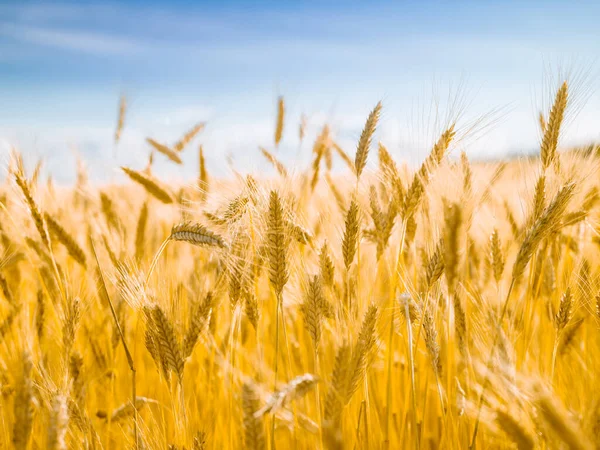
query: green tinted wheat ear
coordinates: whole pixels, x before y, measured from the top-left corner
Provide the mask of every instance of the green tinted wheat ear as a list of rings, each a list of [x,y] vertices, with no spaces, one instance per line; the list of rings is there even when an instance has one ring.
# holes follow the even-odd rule
[[[359,178],[365,168],[372,139],[374,133],[380,116],[382,105],[379,101],[368,117],[360,137],[356,152],[354,165],[356,172],[357,179]]]
[[[283,133],[285,116],[285,106],[284,99],[281,95],[278,99],[277,110],[278,108],[274,140],[275,142],[275,146],[278,147],[281,141]]]
[[[269,256],[269,279],[278,297],[281,296],[284,287],[288,280],[287,254],[289,239],[286,232],[286,222],[284,218],[284,209],[280,197],[276,191],[271,191],[270,195],[268,216],[267,223],[267,241]]]
[[[228,246],[221,236],[218,235],[209,230],[201,224],[196,224],[185,222],[173,226],[168,240],[188,242],[193,245],[210,247],[227,248]]]
[[[69,254],[76,261],[84,268],[86,267],[86,256],[83,250],[69,232],[68,232],[49,214],[45,212],[44,217],[46,221],[49,232],[58,239],[58,240],[67,250]]]
[[[122,170],[134,181],[141,185],[150,194],[163,203],[168,204],[173,203],[173,196],[165,187],[161,186],[159,182],[149,175],[141,172],[135,171],[126,167],[121,167]]]
[[[568,97],[568,88],[566,80],[558,90],[554,102],[548,118],[548,122],[544,131],[540,152],[541,156],[542,166],[545,169],[549,167],[555,159],[558,142],[560,134],[560,130],[567,105]]]
[[[249,383],[245,383],[242,388],[242,405],[244,420],[243,419],[244,431],[244,438],[245,448],[249,450],[262,450],[266,449],[266,442],[264,434],[264,426],[262,417],[256,417],[255,414],[259,409],[260,399],[254,388]]]
[[[342,253],[346,270],[348,270],[354,259],[358,245],[360,227],[359,220],[359,207],[355,200],[353,199],[347,212],[345,222],[345,228],[342,243]]]
[[[174,144],[172,148],[177,152],[181,152],[195,137],[198,133],[204,129],[205,123],[202,122],[195,125],[187,132],[184,135],[181,139]]]

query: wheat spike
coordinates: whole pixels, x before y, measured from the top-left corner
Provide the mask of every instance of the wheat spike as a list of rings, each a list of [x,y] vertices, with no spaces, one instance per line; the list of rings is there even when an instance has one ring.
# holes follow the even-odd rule
[[[166,188],[160,185],[158,181],[152,178],[151,176],[141,172],[135,171],[126,167],[121,167],[122,170],[134,181],[141,185],[149,193],[157,199],[166,204],[173,203],[173,196]]]
[[[0,289],[6,300],[11,306],[15,306],[15,302],[10,288],[7,280],[2,272],[0,272]]]
[[[152,324],[151,329],[162,361],[166,368],[172,371],[181,379],[183,373],[184,361],[179,343],[176,336],[173,326],[159,305],[154,305],[151,310],[152,316]]]
[[[267,413],[275,414],[281,409],[285,407],[291,402],[302,397],[314,387],[319,382],[319,378],[311,374],[306,373],[293,379],[281,389],[273,393],[268,400],[265,406],[259,410],[255,412],[254,416],[258,419]]]
[[[148,220],[148,205],[145,201],[140,211],[136,229],[135,250],[135,259],[138,264],[142,261],[145,252],[146,238],[146,227]]]
[[[205,123],[201,122],[193,126],[189,131],[185,133],[183,137],[172,146],[173,150],[177,152],[181,152],[195,137],[198,133],[204,129]]]
[[[431,311],[429,308],[425,308],[423,314],[423,323],[425,342],[430,358],[432,366],[436,374],[440,376],[442,372],[442,364],[440,358],[440,349],[437,340],[437,331],[435,327],[434,319]]]
[[[269,278],[274,289],[279,298],[287,281],[289,276],[287,262],[287,258],[288,244],[289,240],[286,231],[283,206],[280,197],[276,191],[271,191],[270,195],[267,225],[267,241],[269,256]]]
[[[445,253],[444,254],[444,264],[446,280],[448,285],[449,292],[453,292],[458,274],[459,259],[460,241],[459,243],[462,221],[463,221],[461,205],[456,204],[446,204],[444,210],[445,223],[444,244]]]
[[[367,159],[372,138],[376,128],[380,116],[382,105],[379,101],[368,117],[360,137],[356,153],[354,165],[357,177],[359,179],[366,165]]]
[[[571,289],[567,288],[566,292],[562,296],[560,302],[559,309],[554,319],[556,328],[559,332],[563,330],[566,326],[570,320],[572,303],[572,298]]]
[[[166,156],[170,160],[175,163],[180,165],[184,163],[183,162],[177,152],[151,138],[147,138],[145,141],[153,147],[153,149]]]
[[[49,232],[54,236],[64,245],[68,252],[73,258],[76,261],[84,268],[86,268],[86,256],[83,250],[72,236],[49,214],[45,212],[44,216]]]
[[[46,225],[46,224],[38,206],[33,198],[28,181],[26,180],[22,171],[15,172],[15,180],[22,192],[31,215],[34,221],[37,230],[46,248],[50,249],[50,240]]]
[[[304,303],[300,306],[304,317],[304,325],[312,339],[314,348],[318,348],[321,337],[321,324],[324,314],[322,306],[325,301],[323,295],[321,281],[319,277],[315,275],[308,281],[308,288],[304,296]]]
[[[201,224],[194,224],[187,222],[183,222],[173,226],[169,238],[170,240],[187,242],[193,245],[200,246],[204,246],[224,248],[228,248],[227,244],[223,239],[223,238],[209,230]]]
[[[281,141],[283,133],[285,116],[285,106],[284,99],[281,95],[278,99],[277,106],[278,111],[277,116],[277,120],[276,124],[274,140],[275,142],[275,146],[278,147]]]
[[[531,431],[525,428],[523,424],[506,411],[497,409],[496,412],[496,421],[498,425],[517,446],[518,450],[533,450],[535,447],[535,439]]]
[[[119,106],[117,125],[115,132],[114,141],[115,139],[115,144],[118,144],[121,138],[124,127],[126,110],[127,108],[127,103],[125,95],[120,95]]]
[[[347,212],[345,222],[345,227],[342,244],[342,250],[345,267],[348,270],[354,259],[357,250],[359,238],[359,206],[353,198]]]
[[[547,235],[556,230],[557,227],[573,194],[575,188],[574,184],[568,184],[559,191],[550,205],[546,208],[541,216],[534,224],[527,234],[520,248],[515,262],[513,266],[512,278],[516,279],[521,276],[538,245]]]
[[[427,261],[426,268],[426,285],[427,289],[431,288],[436,281],[441,277],[444,272],[445,266],[445,255],[444,242],[441,238],[434,251]]]
[[[256,417],[255,414],[259,409],[259,397],[253,387],[248,383],[244,383],[242,390],[242,406],[244,417],[243,426],[244,424],[245,444],[245,448],[252,450],[262,450],[266,449],[266,443],[264,433],[264,425],[261,417]]]
[[[567,105],[568,97],[568,86],[566,80],[558,90],[551,110],[549,115],[548,122],[545,128],[540,153],[541,155],[542,167],[546,169],[554,162],[556,155],[556,151],[560,134],[560,130]]]
[[[131,401],[128,401],[117,408],[112,412],[111,417],[111,423],[119,423],[128,418],[134,415],[134,408]],[[147,398],[148,397],[137,396],[135,400],[135,410],[140,410],[144,405],[149,404],[158,404],[159,402],[153,399]]]
[[[490,263],[496,283],[499,283],[503,273],[504,269],[504,259],[503,255],[499,236],[498,232],[495,228],[490,237],[489,252],[489,259]]]
[[[287,177],[288,173],[287,170],[283,164],[272,154],[264,148],[260,147],[260,149],[263,155],[276,169],[279,174],[284,177]]]
[[[63,450],[67,448],[66,441],[66,436],[69,418],[67,403],[67,399],[64,395],[58,394],[52,399],[52,407],[48,432],[47,448],[50,450]]]
[[[356,172],[355,165],[355,164],[349,156],[341,147],[337,142],[333,141],[331,144],[333,148],[341,159],[342,159],[348,168],[354,173]]]
[[[199,146],[199,171],[198,186],[200,190],[201,200],[204,201],[209,190],[209,184],[208,173],[206,167],[206,163],[204,155],[204,151],[203,146]]]
[[[589,450],[594,448],[588,441],[584,434],[579,430],[577,426],[567,415],[562,406],[547,393],[538,388],[537,392],[535,392],[534,403],[542,418],[551,428],[556,434],[570,449],[581,450]]]
[[[327,242],[325,241],[322,246],[319,255],[320,272],[324,285],[332,289],[334,282],[334,271],[335,271],[333,262],[330,257]]]
[[[39,342],[43,339],[44,334],[45,322],[45,308],[44,293],[42,289],[38,289],[37,298],[35,318],[36,329]]]
[[[16,386],[14,405],[14,415],[15,421],[13,427],[13,433],[12,442],[15,449],[21,450],[25,450],[28,446],[33,424],[33,389],[32,370],[33,366],[29,354],[24,351],[21,358],[22,366],[22,371]]]
[[[210,314],[214,305],[214,297],[212,292],[209,292],[202,302],[197,302],[192,308],[190,315],[190,321],[187,332],[184,339],[182,347],[182,357],[185,359],[191,355],[200,335],[210,318]]]
[[[372,354],[376,344],[376,326],[378,311],[377,306],[371,304],[365,314],[358,337],[357,342],[354,348],[352,358],[350,362],[348,383],[346,386],[344,403],[347,405],[364,377],[371,360]]]

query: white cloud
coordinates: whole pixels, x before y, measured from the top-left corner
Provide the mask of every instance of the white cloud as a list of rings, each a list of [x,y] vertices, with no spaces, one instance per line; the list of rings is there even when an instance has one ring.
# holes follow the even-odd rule
[[[6,36],[14,38],[18,40],[45,46],[74,50],[97,54],[134,54],[147,47],[136,41],[121,37],[116,37],[111,35],[74,30],[58,29],[24,25],[15,25],[3,22],[0,26],[0,34]]]

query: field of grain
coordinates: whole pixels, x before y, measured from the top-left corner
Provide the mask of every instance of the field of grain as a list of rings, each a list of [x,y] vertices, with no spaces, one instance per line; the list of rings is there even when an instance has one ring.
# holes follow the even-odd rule
[[[326,124],[312,148],[312,165],[303,169],[284,167],[276,150],[286,133],[304,132],[285,120],[285,104],[280,98],[272,147],[256,151],[274,166],[273,176],[236,172],[227,179],[212,177],[200,145],[198,181],[178,186],[164,184],[151,160],[164,157],[179,165],[181,152],[198,152],[204,123],[192,128],[174,145],[148,139],[152,155],[147,167],[123,167],[129,183],[96,186],[80,166],[75,187],[63,188],[41,179],[39,168],[24,169],[36,163],[14,150],[1,200],[0,225],[2,256],[0,275],[0,447],[22,449],[225,449],[279,449],[594,448],[600,445],[600,298],[598,166],[595,149],[558,151],[562,124],[569,97],[566,82],[558,88],[551,109],[541,114],[539,158],[472,164],[457,148],[463,132],[460,123],[447,123],[420,168],[410,169],[373,138],[382,108],[378,103],[368,117],[355,149],[341,149]],[[126,102],[121,103],[115,142],[127,125]]]

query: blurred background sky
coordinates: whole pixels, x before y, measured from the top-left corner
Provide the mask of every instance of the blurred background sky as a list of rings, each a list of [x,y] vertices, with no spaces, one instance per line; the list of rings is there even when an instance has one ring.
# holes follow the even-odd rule
[[[400,161],[419,162],[449,117],[460,114],[464,125],[485,116],[474,135],[461,144],[474,159],[535,150],[539,139],[537,112],[549,106],[558,73],[571,74],[576,100],[563,143],[578,144],[600,139],[600,98],[597,91],[600,48],[600,2],[505,1],[501,2],[355,2],[209,1],[39,2],[0,0],[0,151],[6,163],[11,144],[19,148],[31,164],[40,157],[58,182],[74,180],[76,152],[88,163],[93,180],[111,179],[118,163],[143,168],[149,151],[145,136],[171,144],[195,122],[207,121],[207,128],[184,153],[185,167],[176,167],[158,156],[156,172],[165,178],[196,176],[197,144],[203,143],[211,173],[226,175],[228,155],[240,171],[266,169],[257,145],[272,148],[277,96],[285,95],[287,111],[283,145],[278,154],[289,165],[309,161],[312,141],[325,121],[331,122],[343,147],[352,154],[368,111],[381,99],[385,107],[378,136]],[[113,141],[119,95],[125,93],[129,102],[124,135],[113,159]],[[307,141],[299,147],[298,124],[302,112],[309,118]]]

